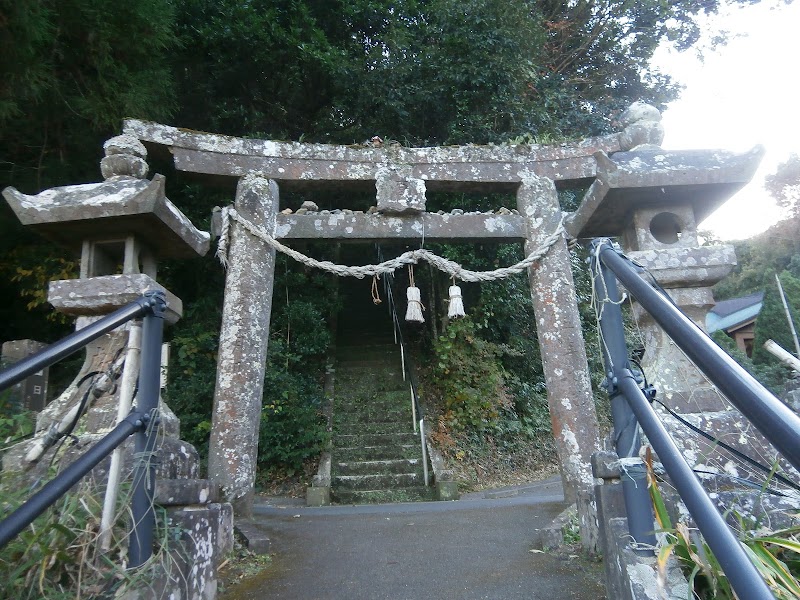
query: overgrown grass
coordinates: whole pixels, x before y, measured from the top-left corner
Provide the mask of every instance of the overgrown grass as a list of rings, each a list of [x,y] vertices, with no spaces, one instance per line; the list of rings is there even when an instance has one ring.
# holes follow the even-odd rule
[[[156,547],[151,560],[136,572],[127,571],[128,538],[130,493],[129,487],[123,488],[119,496],[117,516],[112,530],[110,548],[107,552],[101,551],[99,543],[100,523],[103,498],[97,489],[80,486],[63,496],[50,508],[0,550],[0,597],[18,600],[64,600],[76,598],[114,597],[128,590],[141,590],[153,584],[154,579],[170,573],[175,565],[172,553],[182,532],[170,526],[163,511],[156,510]],[[0,486],[0,510],[6,516],[20,506],[31,494],[27,486],[14,485],[8,477]]]
[[[555,452],[545,386],[532,377],[523,379],[515,370],[506,369],[505,363],[511,360],[513,369],[523,353],[517,344],[503,344],[486,340],[472,318],[468,317],[450,323],[443,335],[433,342],[431,361],[425,361],[421,367],[422,397],[427,409],[430,434],[464,489],[479,489],[487,486],[519,483],[554,471]]]
[[[665,578],[664,572],[669,558],[675,557],[685,572],[694,597],[700,600],[718,599],[723,600],[733,600],[737,598],[726,575],[722,569],[718,560],[698,530],[680,522],[673,524],[658,486],[651,463],[648,459],[648,482],[658,525],[664,536],[664,542],[658,550],[658,561],[661,577]],[[800,597],[800,526],[770,532],[746,526],[744,517],[732,510],[733,515],[740,524],[738,535],[749,557],[778,600],[794,600]]]

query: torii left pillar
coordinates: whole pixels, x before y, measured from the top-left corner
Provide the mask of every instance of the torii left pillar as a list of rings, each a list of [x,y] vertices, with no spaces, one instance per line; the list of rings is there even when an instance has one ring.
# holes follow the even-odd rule
[[[226,499],[233,504],[237,517],[251,517],[256,471],[259,429],[275,268],[275,250],[265,251],[264,244],[241,227],[231,224],[221,330],[218,351],[218,362],[208,466],[209,478],[220,485]],[[276,182],[252,173],[242,178],[237,187],[235,208],[241,216],[274,235],[276,217],[279,207],[279,194]]]

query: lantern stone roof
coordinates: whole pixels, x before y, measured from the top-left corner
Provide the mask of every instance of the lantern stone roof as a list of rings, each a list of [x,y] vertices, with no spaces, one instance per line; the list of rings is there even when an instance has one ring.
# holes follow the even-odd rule
[[[83,240],[138,235],[159,258],[186,258],[206,254],[210,245],[210,234],[197,229],[192,223],[164,194],[164,177],[157,175],[151,180],[128,177],[114,177],[103,182],[52,188],[35,195],[25,195],[11,186],[3,190],[3,195],[22,224],[28,226],[52,241],[73,250],[80,250]]]
[[[656,147],[624,152],[617,152],[610,155],[600,152],[595,155],[597,166],[597,178],[585,195],[579,208],[570,218],[566,229],[576,238],[617,235],[621,233],[634,209],[687,204],[691,205],[697,223],[701,221],[750,181],[763,156],[764,148],[757,146],[748,152],[738,153],[721,150],[698,150],[666,151]]]

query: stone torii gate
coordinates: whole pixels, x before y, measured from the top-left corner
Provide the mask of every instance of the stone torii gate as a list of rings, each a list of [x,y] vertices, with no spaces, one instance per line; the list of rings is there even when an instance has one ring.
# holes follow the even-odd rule
[[[635,241],[645,211],[660,213],[674,204],[682,217],[676,225],[691,228],[749,180],[759,158],[758,153],[739,155],[722,152],[685,153],[665,152],[658,147],[663,135],[659,111],[637,102],[620,118],[625,130],[617,134],[550,146],[472,146],[428,148],[341,146],[247,139],[195,132],[138,120],[125,121],[124,132],[141,140],[154,152],[168,148],[179,171],[238,180],[234,207],[240,215],[283,242],[298,240],[394,240],[523,242],[528,255],[563,222],[571,236],[612,235],[628,230],[637,250],[647,250],[647,241]],[[235,224],[231,232],[209,458],[209,476],[219,484],[240,515],[249,515],[252,506],[260,415],[276,254],[259,240]],[[593,528],[591,455],[599,448],[598,428],[566,239],[563,235],[540,262],[528,269],[555,440],[567,499],[582,504],[581,524]],[[361,189],[375,186],[377,211],[367,213],[350,210],[281,214],[278,187],[297,189],[324,183]],[[502,210],[492,214],[446,214],[426,212],[426,191],[515,192],[516,211]],[[590,187],[581,206],[574,214],[563,214],[558,201],[557,187]],[[718,261],[718,257],[691,256],[692,260]]]

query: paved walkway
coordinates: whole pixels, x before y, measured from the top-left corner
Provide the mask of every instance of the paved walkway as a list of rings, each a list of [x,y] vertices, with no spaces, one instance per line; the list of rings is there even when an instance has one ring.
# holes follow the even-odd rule
[[[300,600],[407,600],[425,598],[446,600],[557,599],[599,600],[606,598],[601,565],[568,555],[530,552],[539,545],[538,529],[547,526],[565,507],[558,477],[529,485],[471,494],[456,502],[441,502],[308,508],[276,499],[255,508],[257,526],[270,536],[274,561],[267,571],[222,596],[223,600],[267,599]]]

